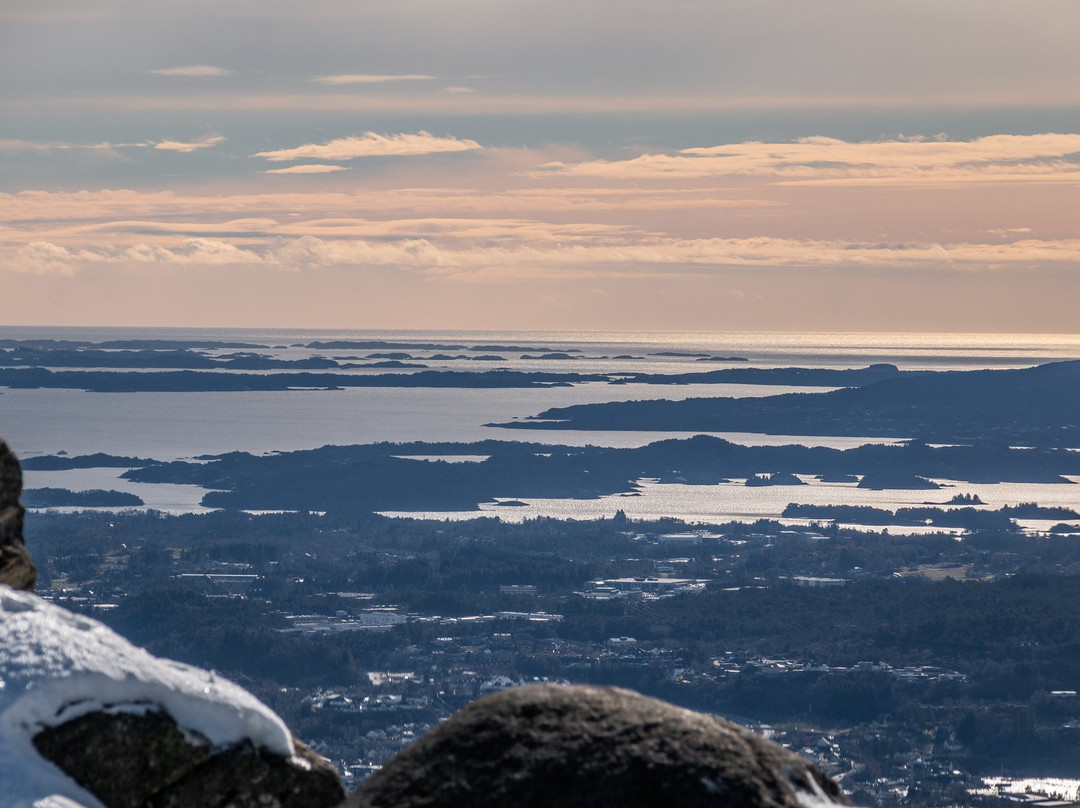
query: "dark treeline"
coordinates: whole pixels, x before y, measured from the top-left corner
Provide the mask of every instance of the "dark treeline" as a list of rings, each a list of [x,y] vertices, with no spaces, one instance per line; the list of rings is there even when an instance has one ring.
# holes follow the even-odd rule
[[[737,368],[691,373],[656,374],[624,372],[611,373],[544,372],[503,369],[482,371],[424,370],[424,366],[391,361],[360,364],[319,357],[294,360],[282,360],[251,354],[212,358],[185,351],[169,352],[146,351],[127,356],[110,352],[71,352],[62,359],[33,362],[0,352],[0,365],[35,365],[31,367],[0,367],[0,386],[21,389],[51,388],[84,390],[94,392],[188,392],[269,391],[310,388],[327,389],[354,387],[483,388],[517,388],[590,383],[670,385],[727,383],[834,387],[865,384],[902,374],[892,365],[877,365],[864,369],[840,370],[790,368]],[[365,368],[418,368],[417,372],[361,375],[349,373],[287,372],[308,370],[361,369]],[[56,367],[185,368],[155,372],[126,372],[122,370],[51,370],[46,364]],[[281,370],[272,374],[240,373],[244,370]],[[472,360],[498,358],[479,355]]]
[[[1012,518],[1056,519],[1080,519],[1080,514],[1068,508],[1054,507],[1046,508],[1027,503],[1016,506],[1006,506],[1000,509],[980,511],[972,507],[946,509],[931,506],[899,508],[895,511],[868,506],[826,505],[806,505],[791,503],[782,512],[782,517],[834,521],[864,525],[931,525],[937,527],[956,527],[971,530],[1008,530],[1012,525]]]
[[[20,459],[23,470],[65,470],[95,468],[127,468],[147,466],[157,462],[151,459],[125,456],[119,456],[102,453],[96,453],[88,455],[73,456],[63,455],[44,455]]]
[[[22,496],[22,505],[31,508],[74,507],[137,507],[145,504],[141,498],[134,494],[112,490],[96,490],[75,491],[53,488],[26,489]]]
[[[149,349],[127,350],[78,349],[74,350],[23,348],[0,352],[0,365],[8,367],[65,368],[161,368],[202,370],[219,369],[251,370],[258,369],[324,369],[345,367],[334,360],[318,357],[295,360],[279,360],[249,351],[220,357],[212,357],[200,352],[184,349],[154,350]]]
[[[321,356],[312,356],[299,359],[280,359],[251,351],[212,356],[201,352],[183,349],[171,350],[106,350],[90,349],[70,350],[25,348],[17,350],[0,351],[0,366],[42,368],[105,368],[128,369],[134,368],[237,371],[260,370],[337,370],[386,367],[426,368],[426,365],[382,362],[359,363]],[[424,358],[405,353],[371,354],[357,359],[390,359],[394,360]],[[483,360],[501,359],[501,357],[463,355],[455,357],[439,355],[426,358]]]
[[[501,424],[506,427],[605,430],[647,430],[715,432],[740,431],[801,435],[894,436],[946,442],[997,442],[1077,448],[1080,444],[1080,409],[1075,405],[1080,391],[1080,361],[1073,360],[1019,370],[991,370],[901,374],[862,386],[818,394],[791,394],[760,398],[720,398],[587,404],[547,410],[533,420]]]
[[[975,663],[1039,661],[1041,674],[1050,689],[1064,688],[1075,677],[1080,645],[1080,577],[1021,576],[998,581],[957,581],[931,582],[919,579],[869,581],[829,590],[792,584],[693,594],[628,609],[611,620],[612,637],[621,633],[652,640],[670,636],[699,639],[723,650],[737,649],[769,655],[783,654],[807,661],[849,666],[868,659],[899,666],[928,664],[954,667],[966,673]],[[1027,698],[1032,690],[1012,694]]]
[[[528,388],[589,381],[600,382],[609,380],[602,374],[529,373],[506,370],[472,372],[420,370],[414,373],[363,375],[316,372],[259,374],[219,371],[124,372],[120,371],[55,371],[44,368],[0,369],[0,386],[19,389],[38,388],[78,389],[94,392],[241,392],[316,389],[341,389],[347,387],[499,388]]]
[[[716,484],[730,479],[779,474],[819,475],[830,478],[845,475],[918,476],[974,482],[1016,481],[1069,484],[1065,475],[1080,474],[1080,453],[990,446],[867,445],[845,450],[797,446],[744,446],[700,435],[688,440],[668,440],[633,449],[563,447],[495,441],[466,444],[380,444],[324,448],[265,456],[231,453],[204,463],[177,462],[149,465],[127,472],[124,476],[135,481],[197,484],[214,490],[203,499],[207,506],[252,509],[468,510],[497,498],[562,497],[589,498],[618,493],[633,493],[640,478],[654,478],[666,483]],[[490,455],[481,463],[418,462],[397,455],[457,454]]]

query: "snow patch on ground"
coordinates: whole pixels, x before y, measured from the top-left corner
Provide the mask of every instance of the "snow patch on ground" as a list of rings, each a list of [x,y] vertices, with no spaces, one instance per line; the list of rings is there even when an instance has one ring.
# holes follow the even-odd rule
[[[36,752],[30,739],[40,731],[97,710],[140,711],[159,707],[169,713],[181,728],[202,734],[216,746],[246,740],[286,758],[295,754],[290,733],[280,718],[247,691],[211,672],[150,655],[93,619],[68,612],[33,595],[0,584],[0,792],[9,808],[82,805],[98,808],[99,802]]]

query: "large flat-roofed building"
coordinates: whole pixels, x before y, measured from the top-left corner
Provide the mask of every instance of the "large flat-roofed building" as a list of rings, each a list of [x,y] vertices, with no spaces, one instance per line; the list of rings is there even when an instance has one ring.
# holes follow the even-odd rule
[[[709,581],[706,579],[642,577],[594,580],[587,584],[584,591],[577,593],[589,599],[609,599],[634,596],[665,597],[683,593],[703,590]]]

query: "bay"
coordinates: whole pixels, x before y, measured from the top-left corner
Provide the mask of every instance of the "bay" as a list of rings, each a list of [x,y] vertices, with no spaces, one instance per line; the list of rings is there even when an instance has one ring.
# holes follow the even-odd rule
[[[800,486],[746,486],[743,479],[713,485],[672,484],[640,479],[638,494],[621,494],[592,499],[528,499],[524,505],[504,506],[497,503],[484,503],[475,511],[451,512],[384,512],[389,516],[457,521],[481,517],[498,517],[504,521],[516,522],[543,517],[582,520],[612,518],[619,509],[630,519],[650,521],[675,516],[689,522],[713,524],[730,521],[749,523],[762,519],[775,519],[789,525],[808,525],[812,520],[780,518],[788,503],[815,505],[839,504],[895,509],[931,504],[948,509],[947,501],[956,493],[977,494],[988,511],[1025,502],[1036,502],[1046,507],[1061,506],[1080,511],[1080,477],[1071,478],[1073,484],[1011,483],[974,483],[941,479],[934,480],[944,488],[937,490],[862,490],[854,483],[827,483],[799,474],[805,484]],[[902,534],[945,532],[942,528],[890,525],[890,532]],[[1059,520],[1020,520],[1021,525],[1030,532],[1046,531]],[[867,529],[880,531],[883,526],[874,526]]]
[[[635,447],[666,438],[691,437],[693,432],[624,432],[565,430],[536,433],[489,427],[487,423],[525,418],[549,407],[634,399],[773,395],[786,392],[820,392],[824,389],[755,385],[683,385],[675,386],[584,384],[567,387],[487,389],[449,388],[367,388],[252,392],[98,393],[59,389],[0,391],[0,434],[23,456],[64,452],[77,456],[96,452],[168,460],[239,451],[257,454],[315,448],[328,444],[345,445],[384,442],[472,442],[490,439],[578,446]],[[800,443],[844,448],[868,442],[858,437],[810,437],[715,433],[734,442],[768,445]]]
[[[610,401],[760,396],[791,392],[824,392],[827,388],[740,384],[578,384],[535,388],[364,388],[255,392],[97,393],[60,389],[0,389],[0,433],[20,455],[109,453],[169,460],[244,451],[259,454],[340,445],[384,442],[471,442],[492,439],[576,446],[637,447],[662,439],[692,437],[691,432],[525,431],[484,426],[526,418],[549,408]],[[337,343],[404,345],[432,369],[483,371],[497,367],[525,371],[680,374],[734,367],[858,368],[877,363],[893,363],[903,370],[956,370],[1014,368],[1080,357],[1080,335],[759,333],[668,334],[502,332],[27,328],[0,327],[0,339],[107,340],[160,340],[249,343],[255,352],[278,358],[334,357],[349,361],[380,352],[374,348],[309,347],[310,342]],[[672,485],[642,481],[639,495],[586,500],[536,500],[519,508],[485,504],[474,514],[516,520],[544,516],[576,519],[606,517],[621,509],[633,518],[676,517],[698,522],[776,517],[791,500],[811,504],[861,504],[893,508],[928,501],[927,492],[865,491],[848,485],[819,483],[795,488],[748,488],[737,482],[715,486]],[[200,512],[199,487],[138,484],[118,479],[121,469],[90,469],[61,472],[27,472],[27,487],[108,488],[139,494],[151,508],[172,512]],[[975,493],[993,507],[1026,501],[1080,508],[1077,485],[994,486],[962,484],[961,491]],[[842,448],[902,439],[709,433],[746,446],[796,444]],[[236,348],[203,346],[206,355],[226,355]],[[423,513],[426,518],[461,518],[467,514]],[[502,361],[474,359],[481,355],[498,355]],[[354,373],[387,372],[362,369]]]

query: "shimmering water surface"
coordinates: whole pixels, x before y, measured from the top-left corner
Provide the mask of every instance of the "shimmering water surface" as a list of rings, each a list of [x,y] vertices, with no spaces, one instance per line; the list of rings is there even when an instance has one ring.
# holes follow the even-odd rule
[[[261,453],[383,441],[468,442],[492,439],[553,444],[634,447],[667,438],[690,437],[685,432],[548,431],[498,429],[484,424],[527,418],[552,407],[625,400],[760,396],[791,392],[822,392],[827,388],[726,384],[612,384],[594,383],[527,389],[372,388],[213,393],[96,393],[60,389],[26,390],[0,389],[0,433],[23,457],[64,452],[75,455],[99,452],[167,460],[242,451]],[[549,372],[681,374],[733,367],[855,368],[886,361],[904,369],[1014,368],[1080,357],[1080,335],[676,333],[661,334],[490,332],[299,331],[168,329],[0,328],[0,339],[230,341],[265,346],[257,352],[288,360],[319,356],[351,361],[387,351],[406,353],[433,369],[483,371],[497,368]],[[717,486],[663,485],[643,480],[637,495],[588,500],[535,500],[520,508],[485,504],[476,513],[451,515],[455,518],[485,514],[516,520],[538,516],[597,518],[620,510],[639,518],[671,516],[697,521],[776,517],[787,503],[871,505],[892,508],[934,500],[933,492],[867,491],[844,485],[818,483],[792,488],[748,488],[736,482]],[[119,480],[117,469],[27,473],[27,487],[102,488],[135,492],[153,507],[175,512],[199,510],[199,487],[137,484]],[[1080,508],[1080,485],[957,485],[993,506],[1028,501]],[[800,444],[847,448],[883,439],[711,433],[744,445]],[[307,343],[336,340],[394,343],[403,347],[311,349]],[[503,361],[429,358],[439,353],[458,356],[498,355]],[[537,359],[544,353],[564,354],[567,358]],[[362,369],[350,373],[415,372]],[[232,348],[207,351],[210,355],[234,352]]]
[[[727,521],[751,522],[765,518],[778,518],[789,503],[813,505],[847,504],[891,509],[931,504],[943,507],[955,493],[977,493],[989,510],[1025,502],[1037,502],[1044,506],[1062,506],[1077,509],[1080,503],[1080,477],[1072,478],[1073,484],[1006,483],[974,484],[961,481],[934,480],[945,487],[939,490],[891,490],[879,491],[857,488],[856,483],[824,483],[807,476],[799,476],[808,484],[800,486],[747,487],[743,479],[714,485],[663,484],[652,480],[640,480],[637,493],[612,495],[596,499],[526,499],[524,505],[503,506],[496,503],[483,503],[476,511],[454,512],[386,512],[390,515],[419,518],[463,520],[484,516],[497,516],[504,521],[517,522],[539,517],[585,520],[612,517],[620,509],[631,519],[654,520],[673,515],[691,522],[712,523]],[[1030,530],[1045,530],[1060,520],[1020,520]],[[927,527],[889,526],[890,531],[908,534],[928,531]],[[783,519],[787,524],[810,524],[806,519]],[[881,531],[881,525],[868,528]]]

